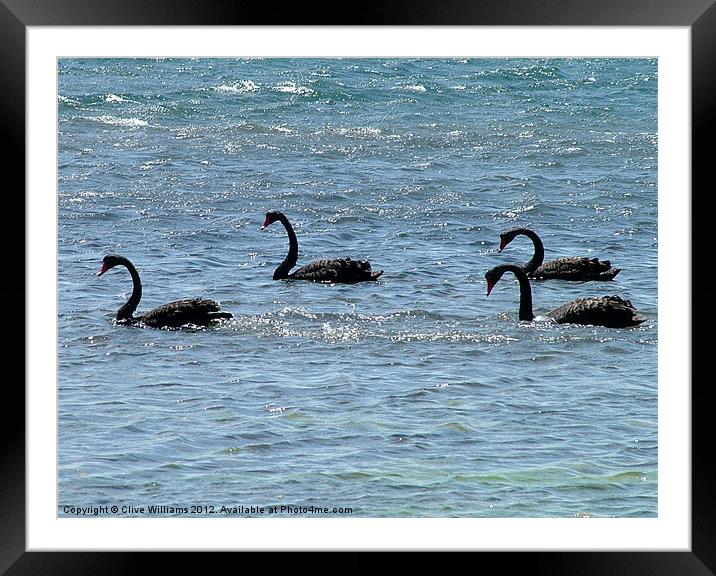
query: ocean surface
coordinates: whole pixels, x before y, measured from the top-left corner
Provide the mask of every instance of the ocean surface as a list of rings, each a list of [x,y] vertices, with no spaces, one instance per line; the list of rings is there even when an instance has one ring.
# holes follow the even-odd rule
[[[58,303],[58,516],[301,517],[657,517],[657,59],[62,59],[58,61]],[[484,272],[500,263],[522,263],[532,256],[532,242],[522,236],[498,254],[499,233],[515,226],[532,227],[544,240],[546,257],[585,256],[608,259],[623,271],[611,282],[533,282],[535,322],[518,321],[519,285],[508,273],[487,298]],[[116,325],[115,314],[132,292],[130,274],[118,267],[97,278],[103,256],[121,253],[136,265],[145,288],[137,313],[186,296],[213,298],[235,317],[214,327],[165,330]],[[367,259],[383,274],[378,281],[344,286],[271,279],[287,252],[289,239],[279,222],[260,232],[267,210],[282,210],[297,230],[300,265],[328,256]],[[649,319],[638,327],[626,329],[554,324],[544,314],[572,298],[612,294],[628,298]]]

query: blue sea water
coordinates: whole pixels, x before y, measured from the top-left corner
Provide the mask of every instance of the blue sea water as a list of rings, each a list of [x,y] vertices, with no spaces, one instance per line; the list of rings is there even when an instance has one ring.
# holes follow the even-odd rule
[[[281,516],[406,517],[656,517],[657,509],[657,60],[651,59],[59,59],[58,148],[59,269],[58,286],[59,516],[75,516],[72,506],[119,506],[118,516],[259,516],[239,506],[293,506]],[[579,255],[608,259],[623,270],[613,282],[533,282],[536,322],[518,321],[519,285],[507,274],[487,298],[484,273],[498,263],[524,263],[532,254],[531,242],[522,236],[498,254],[499,232],[519,225],[536,229],[545,243],[547,259]],[[96,278],[104,254],[123,254],[137,266],[145,289],[138,313],[175,299],[198,296],[216,299],[235,318],[209,329],[160,330],[116,325],[113,317],[132,291],[129,274],[120,267]],[[301,265],[325,256],[367,259],[385,274],[375,283],[332,285],[272,280],[273,271],[287,253],[288,239],[279,223],[259,232],[266,210],[283,210],[297,231]],[[649,320],[631,329],[553,324],[543,314],[574,298],[611,294],[628,298]]]

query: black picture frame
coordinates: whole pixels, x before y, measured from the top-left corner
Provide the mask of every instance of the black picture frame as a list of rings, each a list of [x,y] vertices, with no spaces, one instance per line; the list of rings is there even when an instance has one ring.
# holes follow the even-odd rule
[[[5,183],[6,215],[24,214],[25,158],[25,33],[29,26],[296,25],[410,25],[682,26],[690,28],[692,57],[692,191],[684,190],[684,201],[694,202],[708,194],[710,147],[705,140],[715,133],[716,107],[716,0],[553,0],[547,3],[530,0],[418,0],[410,2],[364,0],[352,10],[337,10],[337,5],[283,3],[279,9],[266,3],[220,0],[186,3],[167,0],[127,0],[110,3],[93,0],[0,0],[0,107],[6,176],[17,176]],[[707,575],[716,571],[716,505],[713,457],[714,429],[710,424],[711,403],[708,398],[708,376],[692,379],[692,546],[690,552],[559,552],[483,553],[479,560],[508,574],[520,570],[535,574],[590,574]],[[164,572],[179,564],[185,570],[207,570],[207,563],[227,559],[205,553],[31,552],[25,551],[25,447],[24,388],[10,370],[5,377],[2,428],[2,474],[0,478],[0,574],[124,574],[158,565]],[[2,226],[5,280],[1,289],[3,300],[19,316],[20,303],[26,311],[25,250],[16,246],[25,233],[10,225]],[[709,302],[708,286],[694,284],[690,295],[684,292],[684,312],[692,318],[691,372],[710,338],[698,334],[690,305]],[[709,228],[701,220],[708,210],[692,210],[692,239],[692,262],[681,270],[661,272],[680,274],[687,288],[689,266],[705,260],[706,242],[699,241],[698,232]],[[24,356],[24,338],[11,337],[3,348],[6,361]],[[351,564],[359,569],[370,560],[357,559]]]

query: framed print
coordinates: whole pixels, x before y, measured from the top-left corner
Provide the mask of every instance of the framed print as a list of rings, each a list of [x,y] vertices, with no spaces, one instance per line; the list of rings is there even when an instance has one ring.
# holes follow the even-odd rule
[[[8,249],[8,270],[25,270],[24,281],[8,282],[7,297],[26,303],[25,423],[7,420],[6,554],[2,566],[10,574],[26,571],[123,572],[141,562],[139,551],[329,550],[494,551],[509,565],[547,573],[619,572],[708,574],[714,567],[709,445],[713,432],[705,427],[703,387],[691,386],[692,302],[709,301],[690,286],[697,242],[691,242],[691,188],[700,184],[711,117],[714,7],[696,2],[658,12],[633,2],[598,11],[571,3],[535,14],[517,2],[507,15],[503,5],[423,4],[408,14],[388,4],[353,23],[272,22],[259,9],[216,4],[191,12],[157,2],[142,10],[5,1],[0,10],[5,52],[3,108],[11,166],[25,164],[25,259]]]

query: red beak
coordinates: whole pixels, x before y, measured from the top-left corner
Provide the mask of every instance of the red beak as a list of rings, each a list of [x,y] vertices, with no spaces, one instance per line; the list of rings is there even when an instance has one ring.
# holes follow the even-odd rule
[[[97,274],[98,277],[104,274],[108,269],[107,265],[103,262],[101,267]]]
[[[504,238],[501,238],[500,245],[498,249],[498,252],[500,252],[507,246],[508,242],[506,242]]]
[[[265,229],[265,228],[271,224],[271,223],[267,217],[264,222],[260,229],[261,230]]]
[[[495,283],[489,280],[487,282],[487,296],[489,296],[491,292],[495,285]]]

